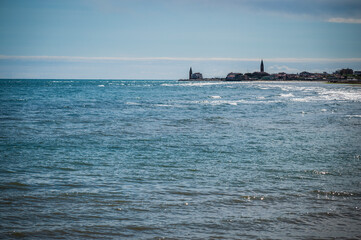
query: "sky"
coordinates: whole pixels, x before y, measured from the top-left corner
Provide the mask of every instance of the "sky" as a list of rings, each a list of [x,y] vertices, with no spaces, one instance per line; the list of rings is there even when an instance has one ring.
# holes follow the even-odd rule
[[[94,79],[172,79],[187,78],[190,66],[196,72],[202,72],[204,77],[224,77],[230,72],[250,72],[259,71],[260,60],[264,59],[265,71],[271,73],[283,72],[294,73],[303,71],[320,72],[332,72],[338,69],[347,67],[361,71],[361,0],[161,0],[0,0],[0,78]]]

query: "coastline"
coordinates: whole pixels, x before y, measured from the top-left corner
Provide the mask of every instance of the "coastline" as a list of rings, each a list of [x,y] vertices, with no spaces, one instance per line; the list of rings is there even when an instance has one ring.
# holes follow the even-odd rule
[[[277,80],[268,80],[262,79],[242,80],[228,80],[224,78],[204,78],[202,79],[180,79],[177,81],[188,82],[322,82],[334,84],[361,84],[361,80],[357,79],[353,80],[337,79],[330,80],[324,79],[311,79],[313,80],[307,79],[297,79]]]
[[[260,66],[260,71],[251,73],[247,73],[233,72],[228,73],[226,77],[221,77],[203,78],[203,74],[199,72],[193,73],[192,67],[190,68],[189,73],[189,78],[185,79],[180,79],[177,81],[230,81],[234,82],[253,81],[259,81],[280,82],[289,81],[322,82],[334,83],[353,84],[361,84],[361,71],[355,71],[352,69],[346,68],[338,70],[330,74],[326,72],[320,73],[313,73],[305,71],[296,74],[292,73],[278,72],[280,73],[272,73],[270,74],[265,71],[263,59],[262,58]]]

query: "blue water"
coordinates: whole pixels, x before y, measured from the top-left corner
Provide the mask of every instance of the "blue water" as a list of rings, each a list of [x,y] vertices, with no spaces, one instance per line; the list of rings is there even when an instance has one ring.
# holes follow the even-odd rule
[[[51,239],[59,238],[76,239],[329,239],[361,239],[361,86],[339,85],[314,82],[243,82],[239,83],[207,82],[84,80],[0,80],[0,238]]]

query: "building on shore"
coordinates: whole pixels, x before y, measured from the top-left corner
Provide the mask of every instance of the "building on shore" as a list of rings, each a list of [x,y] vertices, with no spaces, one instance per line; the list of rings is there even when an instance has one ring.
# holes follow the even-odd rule
[[[348,68],[346,69],[342,69],[335,72],[339,74],[342,75],[352,75],[353,74],[353,70]]]
[[[305,78],[311,77],[312,75],[312,73],[306,71],[302,71],[304,72],[299,73],[299,76]]]
[[[246,76],[241,73],[234,73],[232,72],[228,74],[226,78],[227,81],[234,81],[247,80]]]
[[[197,72],[196,73],[192,73],[191,78],[192,79],[203,79],[203,75],[201,73]]]
[[[203,78],[203,75],[199,72],[194,73],[191,67],[189,73],[189,79],[180,79],[180,81],[249,81],[258,80],[281,81],[327,81],[337,83],[354,83],[361,84],[361,71],[347,68],[338,70],[331,74],[326,72],[320,73],[315,73],[304,71],[296,74],[292,73],[288,73],[282,72],[268,74],[270,73],[265,72],[263,58],[260,64],[260,71],[251,73],[252,72],[241,74],[243,73],[235,72],[237,73],[232,72],[227,74],[226,78]]]
[[[265,72],[255,72],[251,73],[245,73],[244,75],[250,80],[255,80],[262,79],[264,77],[269,76],[269,74]]]
[[[203,78],[202,74],[198,72],[194,73],[193,72],[192,67],[190,67],[189,74],[189,80],[196,79],[203,79]]]

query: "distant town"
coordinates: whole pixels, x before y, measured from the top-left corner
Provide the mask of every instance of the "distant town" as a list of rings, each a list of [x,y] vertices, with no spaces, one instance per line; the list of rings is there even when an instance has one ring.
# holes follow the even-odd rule
[[[283,72],[275,73],[270,74],[264,71],[264,64],[263,60],[261,60],[259,72],[247,73],[232,72],[227,74],[226,78],[203,78],[202,73],[198,72],[193,73],[192,67],[189,71],[189,79],[181,79],[178,81],[255,81],[259,80],[268,81],[326,81],[332,83],[352,83],[361,84],[361,71],[355,71],[352,69],[347,68],[338,70],[331,74],[326,72],[320,73],[311,73],[306,71],[300,72],[302,73],[291,74]]]

